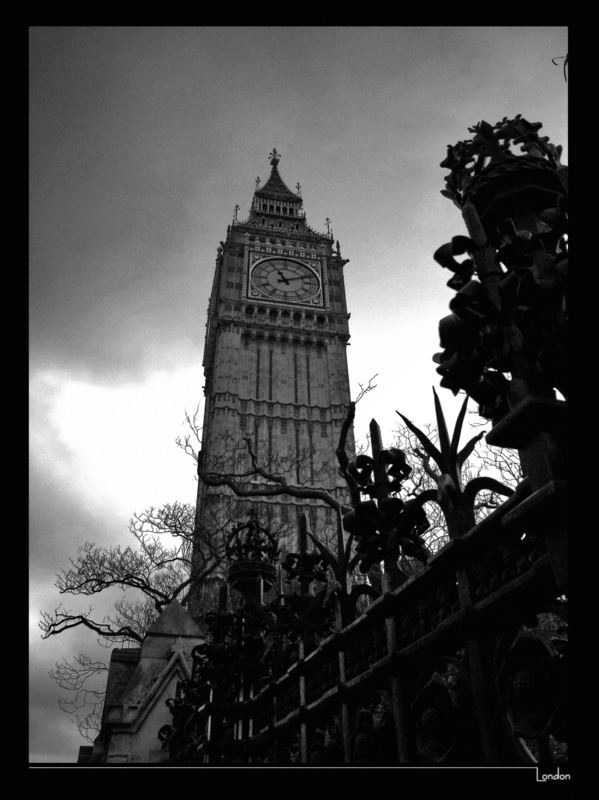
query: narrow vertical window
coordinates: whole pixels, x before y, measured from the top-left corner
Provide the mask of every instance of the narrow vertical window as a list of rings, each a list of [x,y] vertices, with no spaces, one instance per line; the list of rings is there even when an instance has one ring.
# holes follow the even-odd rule
[[[273,369],[273,351],[271,348],[269,351],[269,401],[272,401],[272,391]]]
[[[313,435],[313,423],[308,423],[309,447],[309,460],[310,474],[310,478],[312,485],[314,482],[314,458]]]
[[[318,512],[316,508],[313,508],[309,510],[311,529],[312,533],[316,533],[318,529]]]
[[[256,455],[258,455],[259,437],[259,419],[255,417],[254,422],[254,451]]]
[[[256,384],[255,393],[257,399],[260,395],[260,360],[261,352],[258,348],[257,352],[256,371]]]
[[[306,352],[306,377],[307,397],[307,401],[308,405],[311,405],[311,401],[310,378],[310,369],[309,354],[310,353]]]
[[[301,482],[300,467],[300,442],[299,421],[296,421],[295,431],[296,459],[296,479],[298,484],[302,483]]]
[[[298,404],[298,357],[297,352],[294,352],[294,385],[295,399],[295,403]]]

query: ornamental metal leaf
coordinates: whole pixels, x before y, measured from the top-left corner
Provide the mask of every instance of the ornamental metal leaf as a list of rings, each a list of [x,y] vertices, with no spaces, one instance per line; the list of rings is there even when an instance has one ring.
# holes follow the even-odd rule
[[[406,425],[417,437],[421,443],[425,451],[437,464],[442,469],[443,458],[437,447],[432,443],[428,436],[399,411],[395,411],[403,420]]]

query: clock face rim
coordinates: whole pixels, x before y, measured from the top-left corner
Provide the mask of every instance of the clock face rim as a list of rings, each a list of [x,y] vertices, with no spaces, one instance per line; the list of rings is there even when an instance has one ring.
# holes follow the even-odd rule
[[[297,258],[277,255],[272,255],[256,261],[251,265],[248,276],[248,298],[254,300],[264,299],[271,302],[291,304],[305,306],[323,306],[322,289],[322,281],[320,276],[313,266]],[[272,262],[288,262],[303,268],[316,283],[316,287],[313,293],[307,298],[301,299],[294,296],[295,292],[290,293],[286,296],[283,288],[279,289],[266,290],[253,279],[256,268]],[[283,297],[274,296],[275,291],[281,293]],[[250,295],[251,288],[258,296]],[[270,271],[276,271],[274,265]]]

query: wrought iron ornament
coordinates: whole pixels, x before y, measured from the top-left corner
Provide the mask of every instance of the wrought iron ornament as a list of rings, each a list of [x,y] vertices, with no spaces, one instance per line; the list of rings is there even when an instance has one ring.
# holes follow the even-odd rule
[[[439,322],[440,343],[444,350],[434,356],[443,386],[456,393],[462,389],[479,404],[480,414],[497,422],[527,394],[552,399],[557,389],[565,398],[568,392],[566,346],[568,249],[567,236],[567,169],[560,164],[561,149],[538,135],[541,123],[529,123],[519,115],[511,120],[505,118],[494,126],[483,121],[469,130],[475,137],[448,147],[447,157],[440,165],[451,170],[442,193],[460,207],[470,236],[457,236],[436,251],[434,260],[454,274],[447,285],[458,292],[450,303],[451,314]],[[513,153],[513,146],[520,145],[522,154]],[[455,256],[468,256],[460,261]]]

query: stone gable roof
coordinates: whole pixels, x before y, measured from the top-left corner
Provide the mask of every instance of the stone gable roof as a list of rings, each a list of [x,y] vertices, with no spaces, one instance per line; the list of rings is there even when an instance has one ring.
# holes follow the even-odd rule
[[[108,708],[114,705],[121,703],[123,695],[134,673],[140,658],[141,648],[117,648],[112,651],[106,687],[106,692],[104,706],[104,717]]]
[[[144,700],[162,675],[171,671],[166,665],[174,666],[174,662],[179,660],[183,666],[185,662],[184,651],[188,659],[194,645],[205,638],[202,632],[189,613],[176,601],[172,601],[149,628],[140,648],[118,648],[112,651],[109,671],[107,680],[103,719],[103,725],[114,719],[116,706],[144,706]],[[179,659],[172,659],[175,651],[180,653]]]
[[[158,634],[195,637],[202,636],[202,632],[191,616],[181,605],[178,601],[172,600],[166,608],[148,629],[147,636]]]

